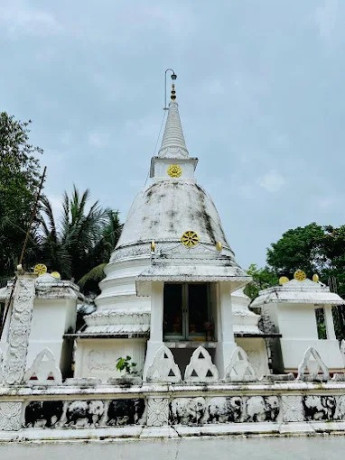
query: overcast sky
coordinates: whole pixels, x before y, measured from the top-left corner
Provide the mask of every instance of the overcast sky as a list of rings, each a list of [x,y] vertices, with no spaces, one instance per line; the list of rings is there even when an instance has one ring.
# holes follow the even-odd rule
[[[225,231],[239,263],[246,269],[250,263],[265,264],[266,248],[288,229],[314,222],[335,225],[344,224],[345,108],[345,2],[341,0],[173,0],[91,0],[0,0],[0,43],[1,47],[0,108],[22,120],[33,119],[31,141],[45,150],[41,163],[49,168],[45,191],[54,203],[58,203],[64,190],[71,190],[73,183],[81,190],[90,188],[93,198],[114,209],[119,209],[123,221],[135,195],[144,184],[155,149],[163,116],[164,70],[171,66],[177,74],[177,95],[187,146],[191,155],[199,158],[197,173],[198,181],[211,195],[220,213]]]

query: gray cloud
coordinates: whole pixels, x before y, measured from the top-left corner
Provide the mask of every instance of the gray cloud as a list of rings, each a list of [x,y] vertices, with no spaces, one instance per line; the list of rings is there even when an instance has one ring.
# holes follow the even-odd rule
[[[217,6],[205,0],[194,2],[161,0],[122,2],[108,0],[90,1],[3,0],[0,7],[2,62],[0,81],[2,108],[22,119],[32,118],[32,141],[46,149],[42,162],[48,166],[47,193],[53,198],[55,206],[64,189],[71,190],[73,182],[81,189],[90,187],[93,197],[108,206],[119,209],[124,219],[133,198],[145,181],[163,117],[163,75],[166,67],[173,67],[178,74],[177,93],[186,140],[191,155],[199,157],[198,180],[210,193],[219,209],[225,229],[238,260],[245,267],[252,262],[264,265],[266,247],[289,228],[314,222],[337,224],[343,223],[339,208],[345,197],[343,182],[345,132],[343,128],[344,112],[344,73],[345,5],[335,0],[311,0],[283,2],[264,0],[218,1]]]

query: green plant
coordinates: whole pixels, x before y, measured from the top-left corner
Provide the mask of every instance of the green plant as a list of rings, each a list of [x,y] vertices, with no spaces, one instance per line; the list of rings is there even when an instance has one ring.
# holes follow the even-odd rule
[[[125,358],[121,357],[117,358],[116,369],[123,373],[124,370],[125,375],[136,376],[138,373],[136,369],[135,369],[137,365],[135,362],[131,362],[132,359],[131,356],[126,356]]]

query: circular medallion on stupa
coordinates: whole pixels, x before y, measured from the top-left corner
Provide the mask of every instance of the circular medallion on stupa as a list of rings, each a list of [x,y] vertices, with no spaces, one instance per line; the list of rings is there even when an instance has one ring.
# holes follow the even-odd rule
[[[167,174],[171,177],[176,178],[180,177],[182,174],[182,169],[179,165],[175,164],[173,164],[169,166],[167,170]]]
[[[300,281],[304,281],[307,277],[304,271],[303,271],[299,269],[294,273],[294,279]]]
[[[43,274],[47,273],[47,268],[44,264],[40,263],[34,266],[34,274],[38,275],[39,276],[43,275]]]
[[[195,246],[199,243],[199,237],[196,232],[192,231],[187,231],[185,232],[184,232],[181,238],[181,243],[182,241],[183,245],[189,248],[191,248]]]
[[[279,284],[282,285],[288,282],[289,280],[289,278],[285,276],[281,276],[279,279]]]

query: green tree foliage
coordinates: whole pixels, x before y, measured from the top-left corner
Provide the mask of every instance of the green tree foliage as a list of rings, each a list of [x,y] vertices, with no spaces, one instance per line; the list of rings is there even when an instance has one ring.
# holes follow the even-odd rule
[[[294,272],[299,268],[303,270],[310,277],[316,272],[319,276],[321,282],[329,285],[334,290],[336,290],[341,297],[345,298],[345,225],[336,228],[332,226],[322,226],[312,223],[304,227],[299,227],[286,231],[279,240],[271,245],[267,252],[267,261],[269,270],[273,271],[278,276],[285,275],[291,278]],[[343,306],[333,309],[335,324],[336,334],[338,338],[345,338],[345,310]]]
[[[292,277],[294,272],[299,268],[306,272],[310,276],[315,273],[321,273],[325,261],[323,249],[324,228],[314,223],[312,223],[304,227],[299,227],[286,231],[276,243],[272,243],[270,248],[267,251],[267,263],[276,274]]]
[[[42,199],[42,211],[43,217],[41,226],[40,249],[40,261],[46,264],[49,269],[59,271],[62,277],[69,279],[73,278],[76,282],[80,282],[82,288],[87,291],[98,291],[97,283],[104,277],[103,268],[108,261],[120,235],[122,229],[117,212],[102,208],[97,201],[89,205],[90,193],[88,189],[81,194],[75,186],[70,197],[65,191],[62,202],[62,215],[59,225],[56,221],[51,204],[47,198]]]
[[[272,269],[266,268],[268,267],[262,268],[258,268],[256,264],[251,264],[246,272],[254,279],[244,288],[244,293],[252,299],[255,299],[258,295],[260,290],[273,286],[278,284],[278,278]]]
[[[338,228],[331,226],[325,226],[324,229],[325,233],[322,242],[322,246],[324,257],[324,265],[322,271],[322,275],[324,279],[332,277],[336,280],[337,288],[338,293],[343,297],[345,297],[345,225],[343,225]]]
[[[277,276],[285,275],[291,278],[293,274],[298,268],[303,270],[310,278],[315,272],[319,275],[321,281],[327,284],[330,277],[335,277],[338,292],[341,296],[345,296],[345,225],[338,228],[331,226],[322,226],[312,223],[304,227],[299,227],[286,231],[276,243],[272,243],[271,247],[267,251],[267,261],[269,269],[273,271]]]
[[[0,119],[0,280],[13,276],[18,259],[20,255],[23,243],[28,226],[40,178],[40,168],[38,156],[43,151],[39,147],[35,147],[29,143],[29,126],[31,121],[23,122],[15,120],[13,116],[9,116],[6,112],[0,112]],[[26,263],[30,263],[30,256],[34,252],[33,243],[30,238],[27,252]]]

